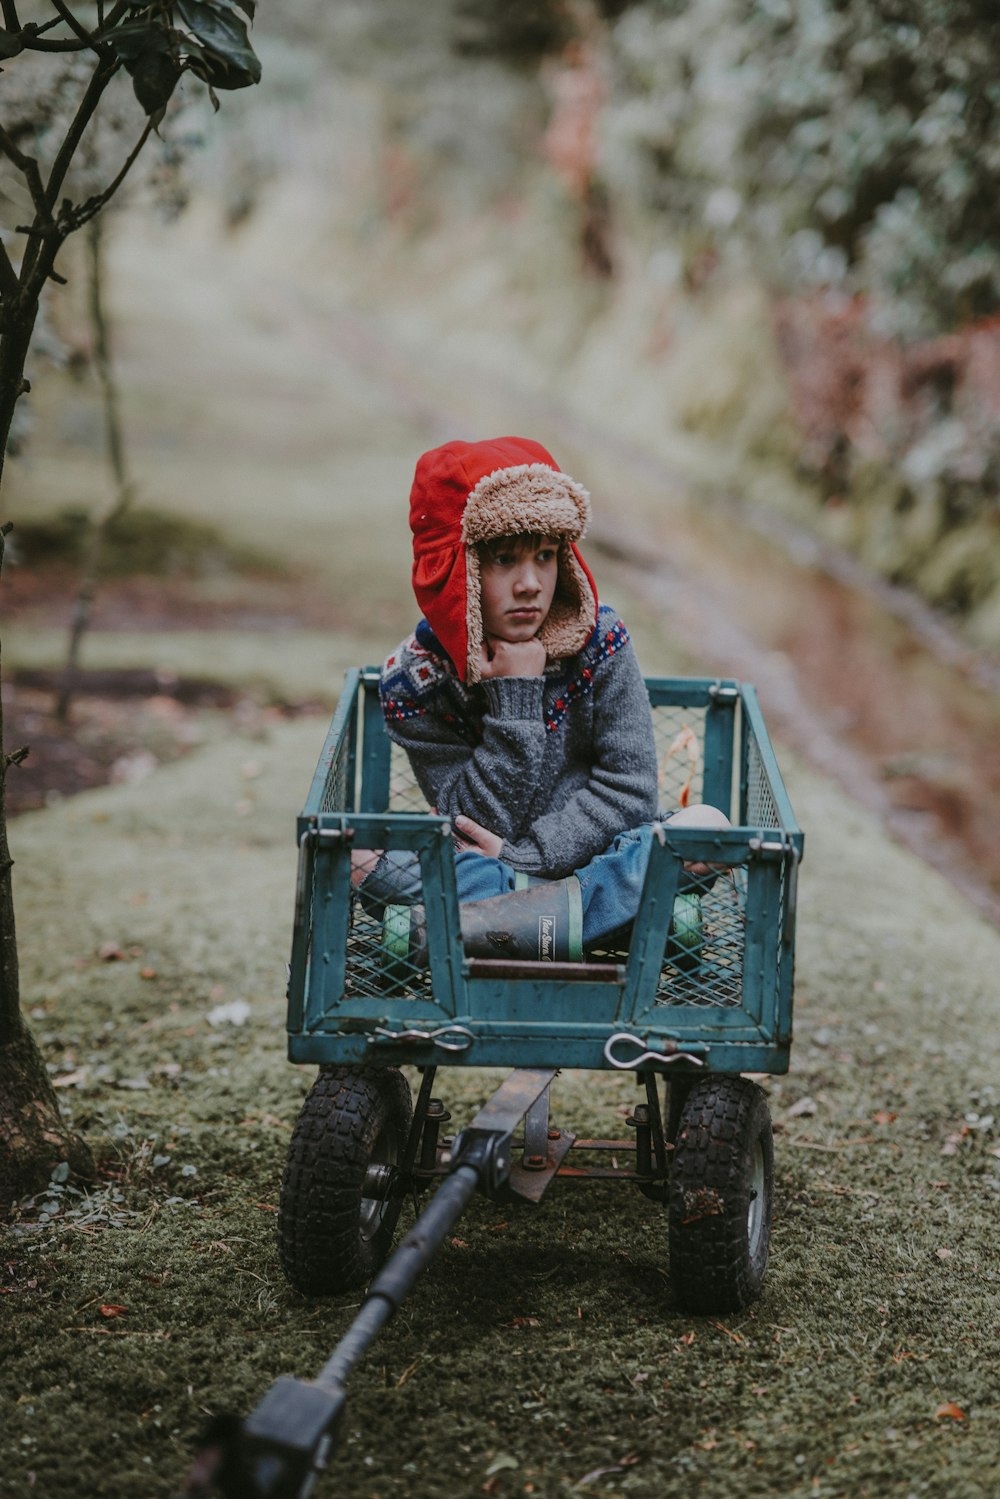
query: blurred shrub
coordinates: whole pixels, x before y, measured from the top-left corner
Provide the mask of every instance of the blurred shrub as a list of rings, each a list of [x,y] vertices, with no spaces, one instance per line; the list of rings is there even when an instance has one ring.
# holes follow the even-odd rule
[[[101,559],[101,573],[111,578],[140,574],[159,575],[183,574],[201,576],[238,571],[277,571],[277,564],[248,548],[232,544],[212,525],[144,507],[116,515],[107,525]],[[68,564],[77,569],[85,560],[94,517],[83,507],[69,506],[52,515],[17,521],[14,551],[18,562],[35,567]]]
[[[575,28],[565,5],[558,0],[505,0],[505,4],[497,5],[494,0],[452,0],[451,41],[456,54],[495,57],[515,64],[532,65],[545,56],[561,49],[574,34]]]
[[[750,8],[738,0],[653,0],[627,10],[614,28],[614,51],[619,67],[618,103],[613,128],[617,148],[639,147],[641,193],[648,204],[681,221],[696,222],[707,238],[743,239],[776,280],[801,286],[838,285],[868,294],[875,327],[905,339],[925,337],[981,317],[1000,306],[1000,27],[995,0],[760,0]]]

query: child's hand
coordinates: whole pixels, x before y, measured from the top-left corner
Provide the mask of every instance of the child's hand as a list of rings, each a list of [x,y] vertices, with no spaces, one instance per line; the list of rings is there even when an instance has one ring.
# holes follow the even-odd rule
[[[536,636],[524,641],[512,642],[495,638],[489,638],[481,653],[480,674],[482,678],[505,677],[531,677],[540,676],[544,673],[547,657],[545,646]]]
[[[503,840],[496,834],[486,829],[468,817],[460,814],[453,819],[459,832],[454,842],[460,851],[473,851],[492,858],[499,858]]]

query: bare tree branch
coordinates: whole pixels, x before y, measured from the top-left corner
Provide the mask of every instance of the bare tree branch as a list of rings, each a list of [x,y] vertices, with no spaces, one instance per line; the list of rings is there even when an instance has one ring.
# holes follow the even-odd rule
[[[132,8],[129,0],[118,0],[105,19],[100,20],[102,34],[110,32],[127,13]],[[98,5],[99,15],[103,14],[103,5]]]
[[[52,167],[46,187],[46,204],[51,215],[70,164],[85,131],[105,89],[119,66],[117,59],[110,59],[102,56],[89,82],[74,118],[68,130]]]
[[[70,208],[67,213],[60,215],[60,230],[66,233],[71,232],[91,220],[118,190],[137,158],[154,127],[154,120],[149,118],[140,138],[117,175],[106,189],[77,206]]]
[[[19,279],[11,261],[5,245],[0,239],[0,294],[4,297],[16,297],[20,289]]]
[[[87,46],[95,46],[95,38],[83,25],[64,2],[64,0],[50,0],[53,6],[63,20],[80,40]]]
[[[91,48],[100,52],[100,44],[131,8],[130,0],[119,0],[105,18],[103,5],[98,6],[98,30],[94,33],[88,32],[62,0],[51,0],[58,12],[57,16],[42,24],[31,22],[20,28],[18,34],[27,50],[53,52],[68,52],[85,50]],[[43,39],[44,34],[64,22],[75,32],[75,38]]]
[[[89,49],[91,42],[68,38],[60,40],[45,38],[40,34],[42,29],[30,25],[21,30],[18,37],[23,43],[25,49],[38,52],[59,53],[79,52]],[[50,26],[58,23],[49,23]]]
[[[18,32],[22,29],[17,13],[15,0],[0,0],[0,10],[3,16],[5,28],[9,31]]]
[[[52,219],[37,160],[22,153],[2,125],[0,125],[0,152],[7,156],[23,175],[28,186],[37,215],[46,222],[51,223]]]

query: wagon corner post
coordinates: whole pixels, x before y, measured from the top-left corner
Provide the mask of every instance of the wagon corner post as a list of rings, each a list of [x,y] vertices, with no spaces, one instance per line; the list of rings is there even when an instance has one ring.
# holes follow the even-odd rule
[[[252,16],[253,6],[230,0],[206,0],[141,10],[121,0],[98,10],[99,24],[85,23],[68,0],[52,3],[48,20],[21,21],[18,0],[2,0],[0,7],[0,54],[5,72],[17,76],[18,58],[28,53],[60,70],[69,55],[79,56],[84,81],[59,129],[25,129],[0,117],[0,160],[19,178],[30,203],[26,222],[0,241],[0,487],[15,407],[30,388],[24,374],[41,299],[50,280],[58,280],[55,261],[67,238],[101,212],[125,180],[152,132],[158,128],[177,82],[186,71],[202,82],[215,102],[215,90],[241,88],[260,81],[260,67],[239,11]],[[0,1201],[10,1201],[45,1187],[55,1167],[65,1162],[74,1173],[89,1178],[96,1168],[88,1145],[64,1122],[41,1055],[22,1014],[12,878],[6,815],[6,774],[23,756],[6,754],[0,710]],[[124,70],[130,77],[137,107],[132,136],[105,170],[101,189],[73,197],[72,167],[112,79]],[[2,565],[6,524],[0,534],[0,570]],[[45,90],[36,89],[43,110]]]

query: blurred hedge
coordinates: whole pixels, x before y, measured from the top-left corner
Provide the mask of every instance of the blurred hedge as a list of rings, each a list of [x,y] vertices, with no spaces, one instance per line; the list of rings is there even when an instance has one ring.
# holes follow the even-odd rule
[[[993,313],[1000,305],[1000,16],[994,0],[758,0],[649,0],[631,7],[613,27],[613,56],[618,70],[615,145],[636,150],[645,202],[717,239],[742,238],[773,280],[784,286],[836,285],[868,295],[877,328],[905,339],[930,336]]]

